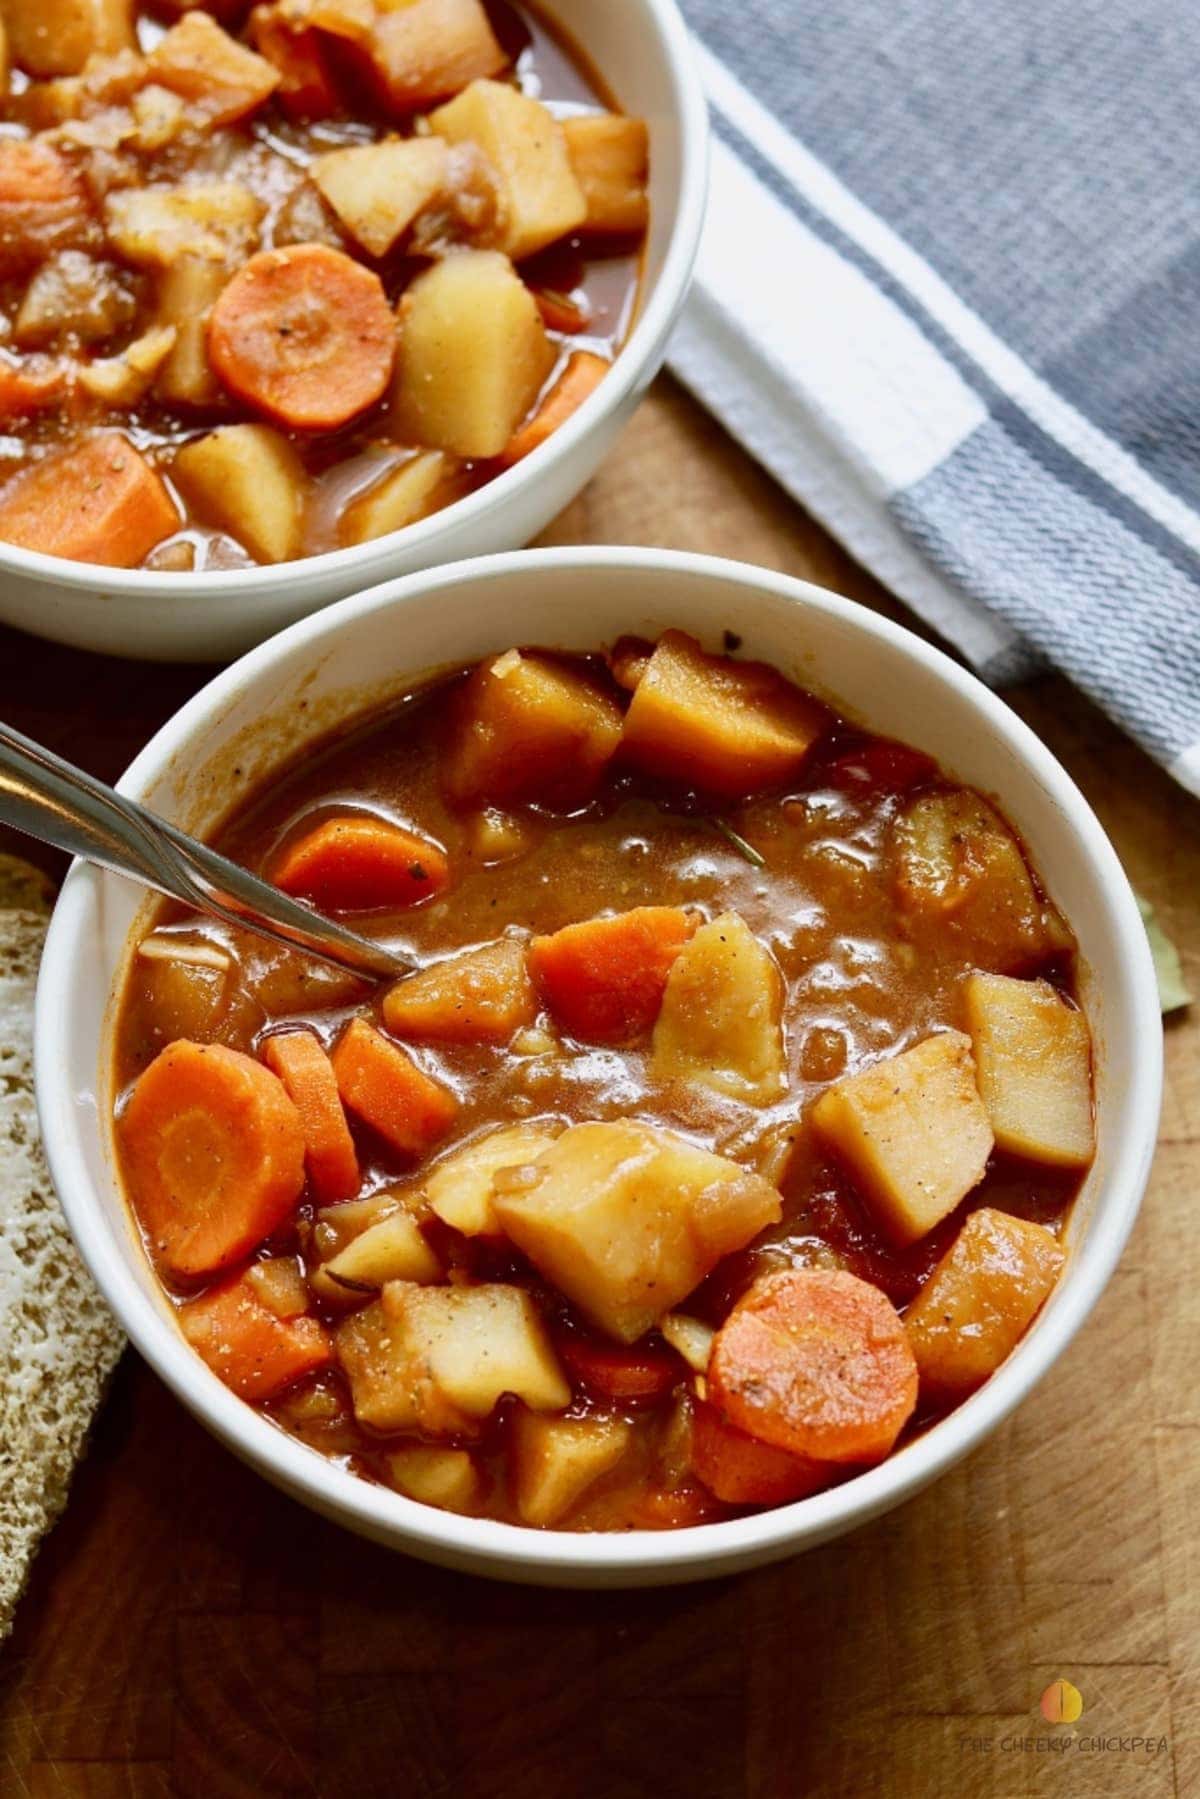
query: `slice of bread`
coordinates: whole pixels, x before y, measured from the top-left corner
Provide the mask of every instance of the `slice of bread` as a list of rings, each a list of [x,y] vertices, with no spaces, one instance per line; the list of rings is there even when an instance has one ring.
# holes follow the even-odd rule
[[[34,1100],[32,1049],[34,987],[47,923],[44,879],[5,856],[0,889],[19,908],[0,911],[0,1639],[6,1634],[36,1546],[63,1507],[72,1471],[107,1380],[124,1344],[120,1329],[83,1268],[62,1215],[41,1150]]]

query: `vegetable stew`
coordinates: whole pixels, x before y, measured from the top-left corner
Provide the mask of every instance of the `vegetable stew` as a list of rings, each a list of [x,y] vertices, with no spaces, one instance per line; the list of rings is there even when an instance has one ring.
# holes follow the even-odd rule
[[[988,1380],[1034,1320],[1063,1267],[1062,1224],[1093,1154],[1092,1042],[1075,993],[1075,942],[1006,820],[986,797],[955,784],[922,752],[859,730],[770,669],[671,632],[588,658],[512,649],[411,693],[286,768],[216,834],[225,853],[406,953],[414,972],[378,989],[241,934],[162,908],[132,956],[116,1032],[116,1138],[128,1197],[186,1338],[222,1380],[286,1431],[371,1480],[433,1505],[536,1527],[603,1531],[688,1525],[800,1499],[880,1461]]]
[[[489,0],[216,0],[203,9],[168,0],[155,13],[127,0],[6,0],[0,29],[0,540],[76,561],[177,571],[278,563],[378,538],[425,518],[529,455],[583,404],[609,369],[631,321],[647,215],[647,127],[613,110],[599,80],[536,12]]]

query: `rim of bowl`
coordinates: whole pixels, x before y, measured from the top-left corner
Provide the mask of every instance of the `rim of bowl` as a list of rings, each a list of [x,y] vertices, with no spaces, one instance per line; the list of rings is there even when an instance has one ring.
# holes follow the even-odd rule
[[[53,556],[0,541],[0,570],[43,579],[69,589],[96,588],[99,596],[205,598],[217,595],[252,599],[260,592],[300,578],[355,569],[366,580],[383,581],[395,543],[401,539],[406,551],[432,543],[447,525],[468,526],[507,504],[515,488],[530,477],[543,478],[586,435],[622,406],[663,349],[687,294],[704,224],[708,181],[708,110],[692,39],[676,0],[640,0],[646,25],[657,35],[670,81],[672,109],[680,127],[680,177],[678,198],[663,266],[603,382],[568,421],[528,457],[440,511],[373,542],[326,551],[291,563],[189,573],[162,570],[120,569]]]
[[[303,618],[214,677],[155,734],[117,784],[131,798],[156,774],[203,740],[205,727],[282,655],[306,644],[314,654],[350,620],[400,607],[415,590],[478,584],[533,566],[566,575],[583,567],[607,569],[616,577],[653,569],[734,580],[828,615],[885,641],[960,692],[1058,804],[1094,879],[1096,903],[1121,951],[1120,981],[1135,1028],[1136,1054],[1128,1058],[1123,1101],[1131,1127],[1121,1134],[1086,1235],[1055,1303],[984,1387],[881,1464],[829,1490],[784,1506],[717,1523],[615,1534],[548,1532],[435,1510],[354,1475],[287,1435],[226,1388],[185,1343],[173,1321],[138,1282],[98,1202],[75,1137],[80,1125],[75,1097],[66,1078],[70,987],[80,975],[78,936],[98,872],[75,861],[51,918],[38,986],[35,1021],[35,1071],[38,1108],[47,1159],[73,1236],[92,1274],[137,1348],[180,1399],[242,1457],[323,1512],[397,1548],[423,1548],[430,1558],[507,1578],[572,1577],[620,1584],[622,1576],[670,1580],[705,1577],[815,1545],[890,1509],[967,1455],[1025,1398],[1066,1347],[1102,1295],[1139,1210],[1155,1145],[1161,1096],[1162,1035],[1155,977],[1144,927],[1125,873],[1098,820],[1072,779],[1030,728],[977,678],[915,634],[851,600],[798,579],[740,562],[687,552],[598,546],[505,552],[406,575]]]

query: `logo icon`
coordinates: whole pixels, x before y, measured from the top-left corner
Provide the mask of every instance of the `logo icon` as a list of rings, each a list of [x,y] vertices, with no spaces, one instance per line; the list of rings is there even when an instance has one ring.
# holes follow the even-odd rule
[[[1082,1696],[1078,1688],[1066,1679],[1057,1679],[1046,1688],[1040,1699],[1040,1710],[1046,1721],[1052,1724],[1074,1724],[1080,1717],[1084,1709]]]

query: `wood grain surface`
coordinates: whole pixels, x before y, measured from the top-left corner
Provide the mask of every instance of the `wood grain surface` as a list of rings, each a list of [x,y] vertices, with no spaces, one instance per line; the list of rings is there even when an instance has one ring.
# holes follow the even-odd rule
[[[119,1371],[62,1521],[43,1550],[0,1665],[0,1793],[26,1799],[294,1795],[477,1799],[861,1799],[1018,1799],[1024,1795],[1200,1795],[1200,1387],[1196,1380],[1199,1308],[1200,1015],[1167,1025],[1167,1097],[1156,1174],[1133,1241],[1101,1305],[1053,1375],[981,1452],[907,1506],[827,1548],[749,1576],[674,1591],[599,1595],[542,1593],[451,1576],[362,1543],[313,1517],[240,1466],[192,1421],[130,1351]],[[743,558],[814,579],[898,617],[905,615],[676,388],[662,380],[593,485],[553,527],[548,539],[676,545]],[[1046,676],[1006,695],[1079,781],[1200,982],[1200,809],[1060,679]],[[205,672],[105,662],[0,632],[0,716],[110,778]],[[1058,1676],[1080,1687],[1086,1709],[1073,1733],[1041,1719],[1038,1696]]]

